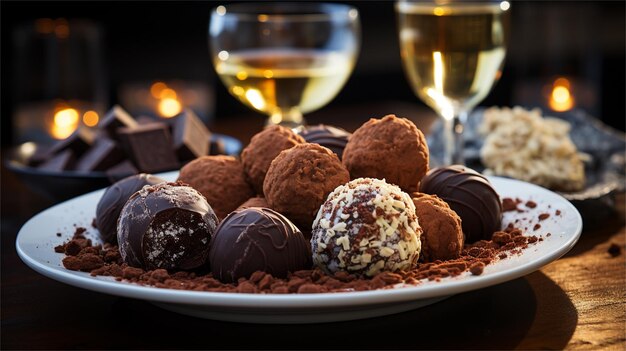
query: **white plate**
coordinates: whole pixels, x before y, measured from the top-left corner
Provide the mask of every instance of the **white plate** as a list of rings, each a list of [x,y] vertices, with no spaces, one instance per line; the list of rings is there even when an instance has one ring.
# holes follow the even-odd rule
[[[503,226],[518,218],[518,226],[528,226],[528,233],[542,236],[543,241],[531,245],[519,255],[513,255],[488,265],[481,276],[472,276],[467,272],[457,277],[444,279],[439,282],[424,282],[420,285],[373,291],[296,295],[267,295],[185,291],[149,287],[123,282],[118,282],[109,277],[93,277],[86,273],[66,270],[62,265],[63,254],[55,253],[53,248],[72,236],[75,226],[84,226],[93,239],[98,231],[91,226],[97,203],[103,192],[99,190],[73,199],[43,211],[28,221],[19,232],[16,243],[17,252],[23,261],[36,271],[50,278],[78,287],[119,296],[147,300],[169,310],[199,317],[231,321],[259,323],[307,323],[349,320],[386,315],[410,310],[436,302],[455,294],[478,289],[518,278],[537,270],[565,254],[575,245],[582,231],[582,220],[576,208],[561,196],[538,186],[515,180],[496,177],[488,177],[501,196],[535,201],[538,206],[523,213],[509,212],[504,214]],[[549,218],[541,222],[541,228],[533,232],[532,228],[539,214],[544,212],[552,214]],[[176,171],[158,175],[173,180],[177,175]],[[561,211],[560,217],[555,215],[556,209]],[[57,232],[63,233],[63,237],[56,237]]]

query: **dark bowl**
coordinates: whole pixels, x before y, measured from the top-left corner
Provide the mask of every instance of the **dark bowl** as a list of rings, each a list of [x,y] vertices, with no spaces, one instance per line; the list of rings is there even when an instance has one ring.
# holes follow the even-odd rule
[[[11,149],[5,162],[6,168],[17,175],[20,180],[29,188],[33,191],[55,202],[66,200],[95,190],[107,187],[112,184],[113,180],[109,178],[105,172],[89,172],[67,171],[57,172],[46,170],[42,170],[28,165],[28,159],[34,150],[32,147],[23,147],[29,143],[25,143],[16,146]],[[235,138],[230,136],[219,134],[212,134],[212,139],[218,139],[224,144],[224,154],[235,156],[239,154],[242,148],[241,142]]]

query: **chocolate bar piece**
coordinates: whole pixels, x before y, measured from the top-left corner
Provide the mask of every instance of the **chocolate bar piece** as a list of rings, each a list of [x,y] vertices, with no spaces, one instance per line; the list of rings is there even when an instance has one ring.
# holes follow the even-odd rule
[[[59,172],[71,169],[74,163],[75,159],[74,153],[70,148],[59,153],[55,156],[51,158],[47,161],[37,167],[40,170]]]
[[[105,130],[110,138],[114,139],[118,139],[116,132],[118,129],[124,127],[129,128],[133,128],[138,126],[138,124],[130,114],[124,110],[121,106],[115,105],[109,110],[105,116],[100,122],[98,126],[101,130]]]
[[[179,163],[173,150],[171,144],[171,138],[167,126],[162,123],[153,123],[136,126],[136,128],[119,128],[118,132],[124,148],[137,168],[142,172],[151,173],[175,169],[179,167]]]
[[[191,160],[201,156],[208,155],[209,150],[209,146],[208,142],[211,138],[211,134],[209,130],[191,109],[186,109],[175,118],[172,125],[173,145],[176,154],[181,161]]]
[[[49,151],[50,157],[59,153],[66,150],[72,150],[76,157],[79,157],[90,148],[93,144],[95,140],[95,134],[91,130],[84,128],[79,128],[67,138],[58,142],[51,147]]]
[[[220,138],[212,137],[209,146],[210,155],[224,155],[226,154],[225,145],[224,141]]]
[[[135,174],[139,174],[139,171],[133,164],[130,160],[125,160],[108,169],[106,172],[108,178],[112,184],[122,179]]]
[[[77,162],[75,169],[79,171],[87,172],[92,171],[103,171],[118,163],[124,159],[124,153],[113,140],[101,138],[97,140],[95,144],[86,153],[81,156]]]

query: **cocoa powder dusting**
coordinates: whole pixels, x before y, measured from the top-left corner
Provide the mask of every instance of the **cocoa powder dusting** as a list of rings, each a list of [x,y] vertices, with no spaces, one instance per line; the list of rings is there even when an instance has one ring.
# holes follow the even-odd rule
[[[550,214],[546,213],[543,213],[539,215],[538,218],[541,221],[546,219],[550,217]]]
[[[308,294],[389,289],[398,284],[418,285],[422,280],[437,281],[447,277],[455,277],[467,272],[473,275],[482,275],[486,265],[514,254],[518,254],[530,244],[539,241],[536,236],[524,236],[521,230],[511,224],[505,230],[494,233],[491,240],[482,240],[465,246],[459,258],[451,260],[420,263],[412,270],[395,272],[383,272],[370,279],[357,277],[346,272],[338,272],[331,276],[318,269],[295,271],[285,279],[280,279],[261,271],[254,272],[248,279],[242,278],[236,283],[232,284],[223,283],[213,277],[211,273],[182,271],[174,272],[158,269],[149,271],[129,266],[122,261],[117,245],[95,245],[82,234],[86,231],[78,228],[71,239],[64,244],[55,247],[55,252],[66,254],[62,262],[66,269],[88,272],[93,276],[109,276],[118,281],[125,281],[141,285],[181,290],[265,294],[285,294],[289,293]]]
[[[516,211],[518,211],[517,205],[522,202],[518,200],[520,199],[504,198],[502,200],[502,208],[503,212]]]

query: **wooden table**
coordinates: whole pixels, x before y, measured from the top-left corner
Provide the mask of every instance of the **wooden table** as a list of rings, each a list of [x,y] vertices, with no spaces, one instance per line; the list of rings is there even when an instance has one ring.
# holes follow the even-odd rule
[[[438,303],[409,312],[366,320],[313,325],[260,325],[231,323],[193,318],[165,311],[145,301],[117,297],[72,287],[41,276],[25,266],[17,256],[14,245],[17,232],[25,221],[53,203],[32,193],[3,168],[2,173],[2,300],[2,349],[112,349],[116,348],[169,349],[292,349],[296,348],[329,349],[625,349],[626,293],[625,217],[624,194],[617,196],[614,208],[597,207],[586,210],[584,231],[579,242],[566,256],[525,277],[487,288],[457,295]],[[393,113],[412,118],[421,129],[427,130],[434,119],[433,114],[413,104],[389,102],[329,109],[309,116],[310,123],[325,122],[354,129],[368,118]],[[226,119],[213,127],[215,131],[236,136],[245,142],[262,126],[263,118],[251,115],[246,117]],[[623,252],[614,258],[607,251],[612,243],[619,245]]]

